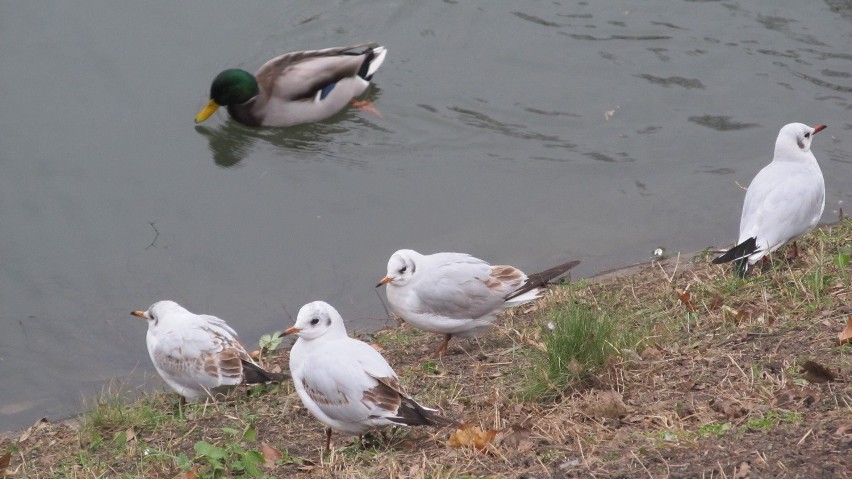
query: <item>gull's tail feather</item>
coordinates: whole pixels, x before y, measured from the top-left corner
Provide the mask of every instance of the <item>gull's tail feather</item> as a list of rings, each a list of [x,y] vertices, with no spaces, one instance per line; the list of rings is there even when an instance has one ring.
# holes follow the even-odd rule
[[[393,422],[410,426],[419,425],[426,425],[438,427],[455,426],[459,425],[458,421],[443,416],[438,410],[426,407],[421,405],[412,399],[405,396],[401,395],[401,402],[396,417],[390,418]]]
[[[276,381],[282,381],[290,378],[289,375],[282,373],[275,373],[267,371],[255,363],[243,359],[242,361],[244,381],[245,384],[257,384]]]
[[[553,267],[541,272],[528,275],[526,282],[516,290],[505,297],[504,301],[510,301],[514,299],[517,302],[523,302],[523,300],[530,300],[537,299],[542,292],[541,288],[547,284],[551,280],[564,274],[574,267],[581,263],[579,260],[574,260]],[[531,292],[533,292],[532,296],[520,298],[521,296]]]
[[[744,277],[748,269],[748,258],[753,254],[759,252],[756,241],[756,237],[751,237],[730,249],[718,257],[712,260],[712,264],[720,264],[733,261],[735,265],[736,272],[740,277]]]

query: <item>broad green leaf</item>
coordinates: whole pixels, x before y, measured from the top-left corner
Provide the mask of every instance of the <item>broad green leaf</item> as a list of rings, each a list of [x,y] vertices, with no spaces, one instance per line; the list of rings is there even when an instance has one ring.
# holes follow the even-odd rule
[[[255,428],[251,425],[247,426],[242,436],[244,440],[250,442],[254,442],[256,439],[256,432]]]
[[[253,477],[259,477],[263,475],[263,473],[260,467],[264,462],[264,459],[260,452],[254,451],[247,451],[243,458],[246,473]]]
[[[182,453],[177,456],[177,461],[178,467],[182,470],[186,471],[187,470],[191,467],[192,463],[191,462],[185,453]]]
[[[205,441],[200,441],[195,444],[194,449],[199,455],[218,460],[222,460],[226,458],[226,453],[225,449],[215,446]]]

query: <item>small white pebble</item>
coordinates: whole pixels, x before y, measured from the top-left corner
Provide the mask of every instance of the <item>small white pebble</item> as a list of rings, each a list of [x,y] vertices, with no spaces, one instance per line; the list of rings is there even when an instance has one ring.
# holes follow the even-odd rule
[[[547,323],[547,328],[551,331],[555,330],[555,325],[552,321]]]

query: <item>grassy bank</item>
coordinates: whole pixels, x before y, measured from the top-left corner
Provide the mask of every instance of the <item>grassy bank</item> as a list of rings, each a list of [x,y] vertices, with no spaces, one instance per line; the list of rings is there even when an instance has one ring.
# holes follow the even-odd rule
[[[322,454],[323,428],[301,405],[290,383],[238,391],[230,401],[181,407],[175,395],[162,393],[128,399],[119,384],[105,393],[77,420],[57,424],[41,422],[0,442],[0,465],[13,477],[426,477],[848,477],[852,442],[851,345],[840,345],[838,336],[850,315],[852,223],[846,221],[811,233],[803,242],[803,257],[786,261],[781,255],[745,280],[736,279],[728,268],[713,265],[701,254],[687,260],[676,256],[626,272],[554,288],[553,294],[538,304],[508,311],[496,329],[478,341],[452,341],[449,353],[438,360],[421,360],[441,338],[401,325],[367,337],[382,351],[416,399],[468,424],[465,430],[400,429],[366,438],[362,445],[350,436],[334,434],[332,453]],[[286,369],[286,349],[268,356],[266,365]]]

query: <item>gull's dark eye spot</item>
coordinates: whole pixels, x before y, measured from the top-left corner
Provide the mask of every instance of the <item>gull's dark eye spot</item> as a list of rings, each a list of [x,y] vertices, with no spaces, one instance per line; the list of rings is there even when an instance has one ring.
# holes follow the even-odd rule
[[[310,322],[311,325],[317,325],[319,322],[319,318],[313,318]]]
[[[398,272],[401,274],[404,274],[407,268],[407,266],[403,266]]]
[[[804,134],[805,138],[809,138],[811,135],[811,134],[812,133],[808,132]]]

